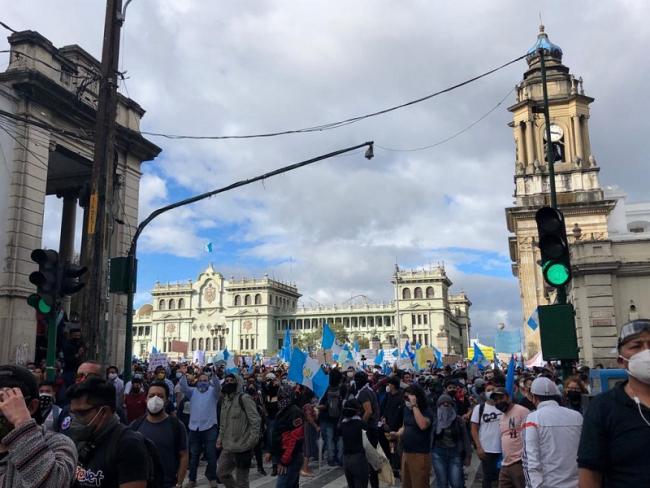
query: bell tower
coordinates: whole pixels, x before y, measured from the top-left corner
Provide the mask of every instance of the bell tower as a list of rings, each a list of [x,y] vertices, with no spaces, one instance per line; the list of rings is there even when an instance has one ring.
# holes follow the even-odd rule
[[[516,103],[507,109],[513,114],[512,127],[515,141],[514,194],[514,206],[506,209],[507,226],[510,233],[509,246],[513,275],[519,279],[526,353],[529,358],[540,349],[539,329],[533,330],[526,323],[537,306],[552,303],[553,293],[545,285],[539,264],[540,254],[537,245],[537,229],[534,214],[539,207],[550,204],[548,164],[554,164],[557,202],[565,217],[570,244],[576,238],[607,239],[607,219],[616,202],[605,198],[599,180],[599,167],[591,149],[588,124],[590,114],[589,107],[594,99],[584,94],[582,77],[576,78],[562,62],[562,48],[550,42],[542,24],[535,44],[529,50],[526,59],[528,68],[516,90]],[[555,161],[548,163],[545,150],[546,136],[543,107],[540,48],[543,52],[546,69],[552,142]]]

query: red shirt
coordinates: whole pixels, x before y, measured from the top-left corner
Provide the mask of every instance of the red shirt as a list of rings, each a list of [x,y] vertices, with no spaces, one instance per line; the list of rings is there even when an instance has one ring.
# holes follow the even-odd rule
[[[126,411],[127,421],[130,423],[136,419],[144,415],[146,411],[146,407],[147,401],[146,393],[141,392],[136,394],[132,393],[126,394],[124,397],[124,402],[126,406]]]

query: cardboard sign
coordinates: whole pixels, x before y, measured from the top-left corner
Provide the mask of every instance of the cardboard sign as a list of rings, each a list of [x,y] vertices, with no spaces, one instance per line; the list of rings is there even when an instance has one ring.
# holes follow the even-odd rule
[[[198,364],[200,366],[204,366],[205,364],[205,351],[194,351],[193,354],[193,362]]]
[[[415,369],[412,362],[409,358],[401,358],[396,361],[396,365],[397,369],[405,371],[412,371]]]
[[[171,343],[171,352],[181,353],[183,355],[187,354],[188,348],[188,341],[172,340]]]
[[[163,353],[152,353],[149,357],[149,362],[148,371],[154,371],[157,367],[162,366],[165,368],[167,368],[169,364],[167,354]]]

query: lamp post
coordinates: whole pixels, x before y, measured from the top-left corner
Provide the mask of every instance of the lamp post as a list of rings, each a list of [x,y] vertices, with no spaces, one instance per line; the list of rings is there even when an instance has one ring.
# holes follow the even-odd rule
[[[401,319],[399,305],[399,284],[400,280],[399,275],[399,267],[397,263],[395,265],[394,277],[396,292],[396,301],[395,299],[396,307],[396,313],[395,322],[397,330],[397,343],[398,351],[401,351],[401,333],[402,335],[401,326]]]
[[[370,141],[345,148],[277,169],[249,179],[239,181],[218,189],[188,198],[155,210],[139,224],[133,236],[126,259],[125,275],[127,300],[126,317],[125,346],[123,376],[126,381],[131,380],[131,373],[133,342],[133,318],[134,296],[136,289],[136,263],[137,241],[146,226],[158,216],[170,210],[206,199],[212,196],[260,181],[263,181],[274,176],[292,171],[316,162],[366,147],[365,158],[370,159],[374,158],[373,149],[374,141]]]

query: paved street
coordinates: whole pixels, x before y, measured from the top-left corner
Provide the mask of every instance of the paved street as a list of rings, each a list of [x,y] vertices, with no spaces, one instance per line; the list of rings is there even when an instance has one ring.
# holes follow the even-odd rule
[[[317,464],[313,462],[312,467],[316,476],[312,477],[301,477],[300,482],[300,486],[306,488],[344,488],[347,486],[343,472],[341,468],[333,468],[326,465],[319,470]],[[465,469],[467,477],[467,488],[481,488],[480,464],[478,458],[474,454],[471,466]],[[269,475],[265,476],[261,476],[254,466],[250,473],[250,488],[274,488],[276,483],[276,478]],[[207,481],[203,475],[205,468],[205,462],[199,468],[198,487],[205,488],[209,486]],[[269,474],[271,472],[270,465],[264,467]],[[400,486],[399,482],[396,486]]]

